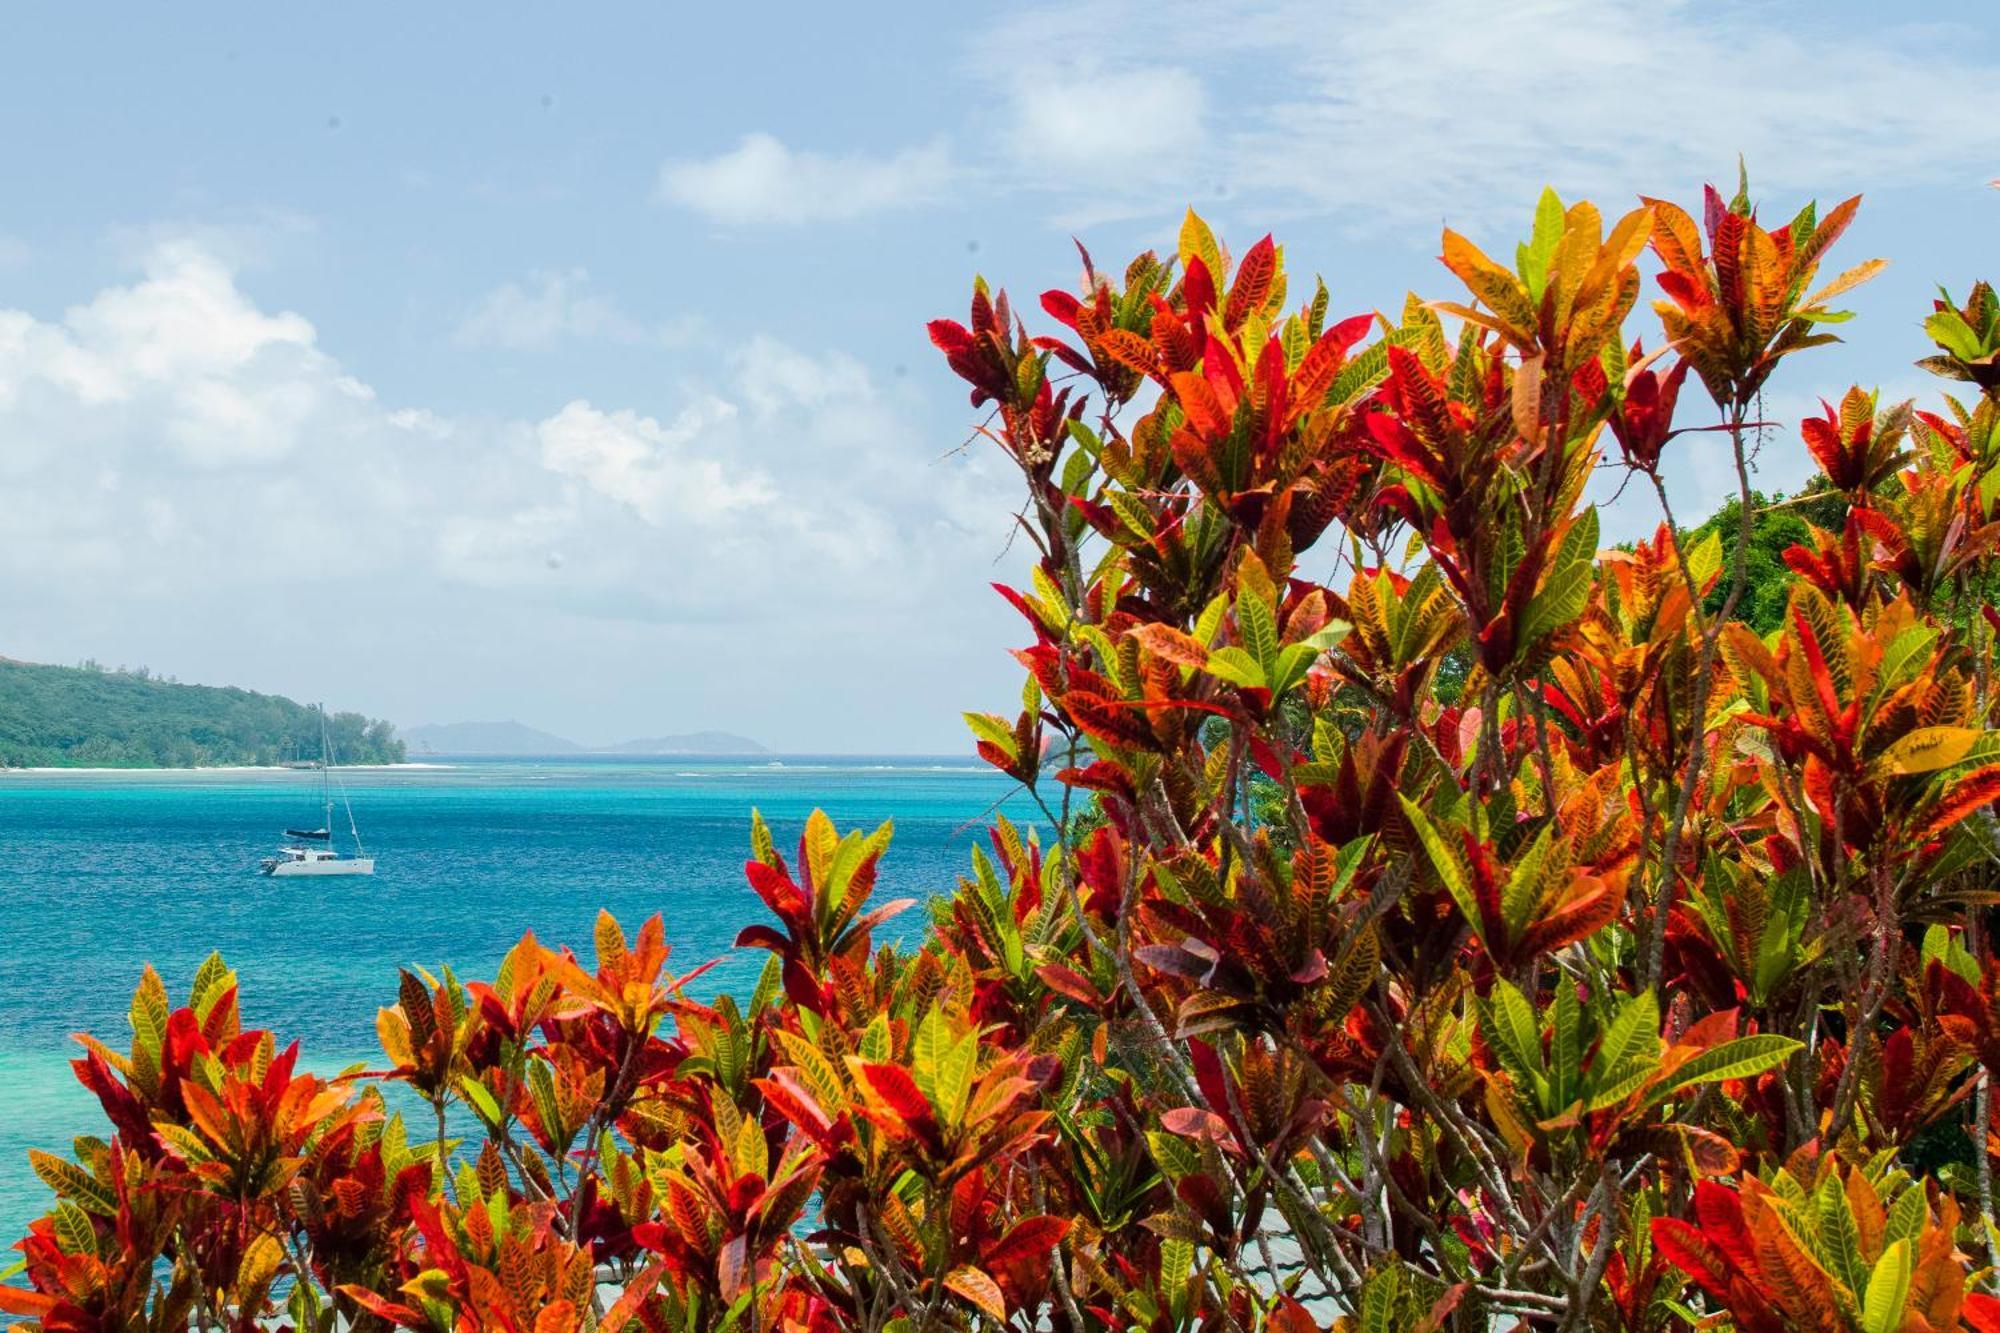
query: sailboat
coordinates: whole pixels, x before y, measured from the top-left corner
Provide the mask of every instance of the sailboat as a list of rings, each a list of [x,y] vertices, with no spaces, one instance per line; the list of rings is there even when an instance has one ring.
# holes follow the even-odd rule
[[[365,854],[344,785],[335,778],[335,758],[323,704],[318,706],[321,737],[322,821],[318,829],[285,829],[286,843],[275,856],[261,860],[261,873],[271,876],[373,875],[375,860]],[[333,841],[334,786],[340,786],[340,800],[346,814],[355,851],[350,855],[338,852]]]

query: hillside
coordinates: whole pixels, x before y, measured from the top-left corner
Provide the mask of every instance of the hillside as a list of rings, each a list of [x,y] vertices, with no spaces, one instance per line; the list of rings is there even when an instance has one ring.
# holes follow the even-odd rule
[[[0,767],[185,767],[266,764],[317,759],[320,749],[318,714],[291,699],[236,688],[180,684],[136,672],[31,664],[0,659]],[[328,720],[337,762],[347,764],[402,762],[405,750],[388,723],[353,713],[333,713]]]
[[[424,725],[401,729],[398,734],[414,754],[535,756],[579,753],[585,748],[574,741],[509,720],[504,722],[465,722],[437,725]]]

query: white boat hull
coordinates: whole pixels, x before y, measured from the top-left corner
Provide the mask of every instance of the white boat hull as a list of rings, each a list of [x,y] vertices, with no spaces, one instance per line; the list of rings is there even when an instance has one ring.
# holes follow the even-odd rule
[[[297,876],[325,876],[370,875],[374,873],[374,858],[348,858],[298,861],[294,860],[279,861],[264,872],[274,877]]]

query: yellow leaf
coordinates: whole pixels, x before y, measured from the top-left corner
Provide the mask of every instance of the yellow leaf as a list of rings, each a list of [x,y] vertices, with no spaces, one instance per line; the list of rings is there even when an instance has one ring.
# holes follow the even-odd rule
[[[1212,283],[1220,291],[1225,278],[1219,245],[1207,223],[1189,208],[1179,235],[1179,254],[1184,271],[1190,258],[1200,258],[1207,269]]]
[[[1975,727],[1933,726],[1917,729],[1903,736],[1884,751],[1875,762],[1874,767],[1887,773],[1905,775],[1931,772],[1951,766],[1963,759],[1984,733]]]
[[[1511,404],[1513,423],[1518,434],[1531,445],[1540,445],[1542,433],[1541,408],[1542,371],[1545,358],[1543,352],[1524,357],[1513,377]]]
[[[1493,1073],[1486,1076],[1483,1091],[1487,1109],[1501,1135],[1516,1152],[1524,1158],[1535,1141],[1517,1108],[1510,1081],[1504,1074]]]
[[[946,1277],[944,1285],[956,1294],[969,1301],[997,1323],[1004,1325],[1008,1320],[1005,1299],[998,1285],[991,1276],[976,1268],[960,1267]]]
[[[269,1233],[257,1236],[244,1251],[236,1278],[236,1293],[246,1297],[260,1292],[275,1276],[284,1256],[280,1243]]]
[[[1865,262],[1846,271],[1801,302],[1799,309],[1806,310],[1813,309],[1869,280],[1887,266],[1887,259],[1877,258]]]
[[[1443,236],[1443,263],[1508,326],[1507,337],[1526,347],[1537,316],[1516,276],[1495,263],[1466,238],[1447,228]]]
[[[392,1007],[379,1009],[376,1027],[379,1041],[385,1053],[393,1064],[399,1067],[411,1066],[415,1061],[410,1042],[408,1025],[400,1010]]]

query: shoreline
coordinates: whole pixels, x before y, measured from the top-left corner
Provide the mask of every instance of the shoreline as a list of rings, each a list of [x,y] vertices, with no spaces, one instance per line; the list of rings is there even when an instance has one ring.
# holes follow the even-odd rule
[[[213,766],[56,766],[0,767],[0,778],[15,774],[30,775],[91,774],[126,774],[143,775],[185,773],[190,774],[292,772],[318,772],[317,766],[300,767],[289,765],[217,765]],[[337,765],[336,771],[359,771],[448,770],[459,766],[447,763],[413,761],[395,764]]]

